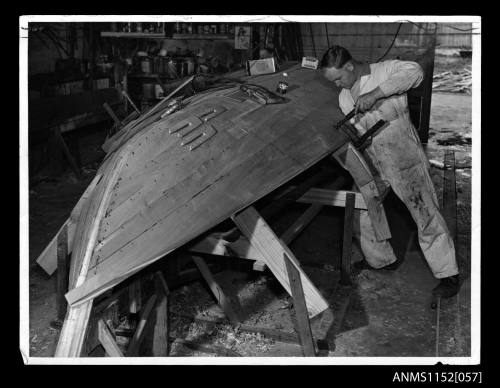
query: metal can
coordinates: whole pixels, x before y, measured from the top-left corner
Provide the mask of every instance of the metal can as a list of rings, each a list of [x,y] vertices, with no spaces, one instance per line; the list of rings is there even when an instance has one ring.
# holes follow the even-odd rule
[[[194,72],[195,65],[195,61],[191,58],[189,58],[186,60],[187,66],[187,75],[192,75]]]
[[[177,59],[176,69],[177,75],[178,77],[182,77],[184,76],[183,72],[184,68],[183,65],[183,61],[179,59],[178,61]]]
[[[141,64],[141,70],[143,73],[147,74],[151,73],[151,61],[149,57],[144,57],[141,61],[140,66]]]
[[[155,98],[155,84],[149,83],[144,83],[143,86],[143,98],[146,99],[151,99]]]
[[[155,98],[157,98],[158,99],[163,97],[164,96],[164,92],[162,86],[158,84],[155,84]]]
[[[177,62],[175,59],[171,58],[168,61],[167,65],[168,73],[169,78],[177,78]]]

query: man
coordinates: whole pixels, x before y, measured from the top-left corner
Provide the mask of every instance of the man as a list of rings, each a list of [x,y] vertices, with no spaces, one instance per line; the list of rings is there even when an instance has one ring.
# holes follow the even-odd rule
[[[436,193],[428,171],[429,164],[415,129],[410,120],[406,91],[419,85],[423,78],[423,72],[420,66],[414,62],[392,60],[371,64],[364,63],[354,60],[346,49],[340,46],[332,46],[323,56],[320,65],[324,77],[342,89],[339,95],[339,105],[345,115],[355,108],[357,114],[351,121],[361,135],[381,119],[389,123],[383,130],[373,137],[372,144],[366,149],[365,156],[379,173],[381,178],[390,185],[394,192],[406,205],[418,227],[419,244],[434,275],[441,282],[433,290],[434,295],[446,298],[455,295],[459,289],[458,269],[453,241],[444,219],[440,213]],[[388,240],[377,241],[373,227],[366,211],[361,211],[359,225],[354,231],[365,258],[364,267],[371,269],[395,269],[396,257]]]

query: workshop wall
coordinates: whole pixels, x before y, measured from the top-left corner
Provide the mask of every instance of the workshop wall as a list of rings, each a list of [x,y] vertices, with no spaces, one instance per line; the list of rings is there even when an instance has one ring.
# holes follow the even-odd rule
[[[28,71],[30,75],[54,72],[56,69],[56,62],[61,59],[67,59],[69,56],[69,42],[71,31],[68,23],[29,23],[28,42]],[[83,29],[80,23],[72,23],[76,36],[74,50],[75,57],[82,58],[84,48]]]
[[[436,46],[444,48],[453,48],[472,49],[472,39],[473,33],[471,33],[472,23],[448,23],[446,24],[438,23],[437,30],[437,39]]]
[[[424,79],[418,88],[412,89],[408,94],[410,115],[423,143],[426,143],[428,138],[430,111],[432,95],[432,82],[437,34],[437,23],[302,23],[300,31],[303,48],[303,54],[316,57],[321,59],[327,48],[334,44],[346,47],[355,59],[372,63],[382,60],[397,59],[414,61],[420,64],[424,72]]]
[[[336,44],[348,48],[354,58],[364,61],[374,62],[384,55],[394,40],[392,48],[386,55],[385,59],[408,59],[415,58],[425,53],[429,46],[429,42],[433,37],[436,28],[434,23],[424,23],[417,25],[410,23],[305,23],[300,26],[304,54],[320,58],[329,46]]]

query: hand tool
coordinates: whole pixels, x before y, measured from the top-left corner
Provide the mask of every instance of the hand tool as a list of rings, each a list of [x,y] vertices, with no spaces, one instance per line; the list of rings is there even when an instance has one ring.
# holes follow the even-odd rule
[[[378,121],[360,137],[357,133],[357,130],[350,124],[347,122],[355,115],[354,110],[353,110],[347,114],[345,118],[339,121],[335,126],[336,130],[342,130],[351,140],[354,146],[361,151],[368,147],[371,142],[371,138],[381,129],[388,123],[382,119]]]
[[[359,138],[357,142],[354,144],[358,149],[363,150],[371,143],[371,138],[381,129],[388,123],[384,120],[380,120],[374,125]]]
[[[336,129],[339,129],[350,120],[351,120],[352,116],[353,118],[355,114],[355,109],[352,109],[345,117],[345,118],[339,121],[335,126]]]

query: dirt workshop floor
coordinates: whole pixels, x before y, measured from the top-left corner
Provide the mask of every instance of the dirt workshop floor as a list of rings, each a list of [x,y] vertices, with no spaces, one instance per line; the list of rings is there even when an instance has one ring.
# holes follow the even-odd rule
[[[331,309],[311,321],[313,333],[320,342],[320,355],[333,357],[348,356],[436,356],[436,311],[430,308],[430,291],[437,283],[429,270],[415,239],[415,227],[403,204],[392,193],[385,202],[393,237],[393,245],[401,264],[396,271],[363,271],[353,273],[353,286],[339,285],[339,272],[335,264],[341,252],[343,220],[343,209],[326,207],[290,246],[311,279],[330,303]],[[171,337],[170,356],[302,356],[293,330],[293,301],[269,272],[247,271],[233,266],[215,276],[223,287],[238,297],[242,310],[240,327],[230,326],[202,279],[172,290],[170,297],[170,311]],[[463,282],[459,296],[441,302],[438,351],[440,356],[469,356],[471,347],[470,323],[471,161],[471,96],[466,94],[434,93],[432,99],[432,112],[429,144],[425,147],[431,163],[432,178],[441,199],[443,190],[443,163],[445,150],[455,150],[457,197],[457,250]],[[79,182],[69,171],[54,179],[45,178],[42,171],[30,187],[29,198],[29,272],[30,356],[53,356],[60,330],[50,327],[56,316],[56,275],[49,277],[36,263],[36,259],[60,227],[91,180],[104,153],[99,149],[105,137],[103,129],[95,129],[81,134],[83,177]],[[272,225],[279,235],[305,208],[298,204]],[[435,74],[455,67],[460,69],[471,64],[466,60],[437,57]]]

